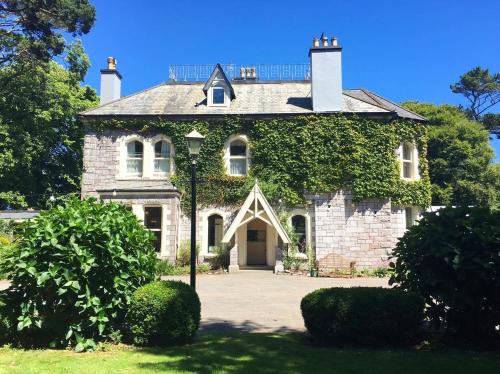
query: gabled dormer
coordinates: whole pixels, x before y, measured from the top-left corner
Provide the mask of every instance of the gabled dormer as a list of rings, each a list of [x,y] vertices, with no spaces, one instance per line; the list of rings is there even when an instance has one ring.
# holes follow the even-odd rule
[[[208,80],[203,88],[204,93],[207,98],[207,106],[212,107],[229,107],[232,100],[236,98],[233,87],[230,82],[227,78],[220,64],[217,64],[214,69]]]

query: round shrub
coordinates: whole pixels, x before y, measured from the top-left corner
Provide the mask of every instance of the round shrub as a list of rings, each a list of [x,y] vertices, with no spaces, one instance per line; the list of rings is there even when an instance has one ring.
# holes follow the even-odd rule
[[[500,211],[491,211],[487,208],[469,207],[447,207],[436,212],[424,214],[418,225],[413,226],[399,241],[392,256],[396,257],[394,265],[394,274],[390,281],[404,289],[418,293],[424,297],[427,305],[426,316],[437,325],[444,326],[450,335],[467,339],[488,338],[495,335],[495,327],[500,324]]]
[[[18,243],[4,260],[2,265],[12,284],[9,290],[13,299],[23,300],[14,306],[17,329],[21,338],[37,337],[28,342],[33,345],[74,346],[79,350],[93,347],[96,340],[104,339],[121,326],[132,293],[139,287],[154,279],[156,255],[152,243],[152,236],[126,207],[120,204],[98,202],[94,199],[82,200],[74,198],[46,212],[42,212],[38,217],[21,227]]]
[[[139,345],[156,345],[161,346],[191,341],[198,328],[200,320],[200,303],[197,293],[187,284],[176,281],[157,281],[139,288],[134,294],[126,318],[127,326],[133,343]]]
[[[301,309],[305,324],[308,330],[313,337],[321,342],[331,344],[348,344],[372,346],[387,345],[404,345],[412,342],[418,337],[420,325],[422,321],[424,304],[423,299],[414,294],[394,289],[361,287],[359,288],[337,288],[319,289],[305,296],[301,303]]]

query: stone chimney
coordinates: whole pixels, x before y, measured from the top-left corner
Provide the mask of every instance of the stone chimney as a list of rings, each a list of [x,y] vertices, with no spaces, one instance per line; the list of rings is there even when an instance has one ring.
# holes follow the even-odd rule
[[[119,99],[121,96],[121,81],[122,77],[120,73],[116,70],[116,59],[112,57],[107,57],[107,69],[100,69],[101,75],[100,98],[100,104],[102,105],[115,100]]]
[[[342,75],[341,56],[342,48],[338,45],[336,37],[332,37],[330,45],[326,35],[323,32],[319,39],[315,37],[313,40],[313,45],[309,52],[311,71],[311,83],[312,103],[313,111],[318,112],[337,112],[342,110],[343,99],[342,96]]]

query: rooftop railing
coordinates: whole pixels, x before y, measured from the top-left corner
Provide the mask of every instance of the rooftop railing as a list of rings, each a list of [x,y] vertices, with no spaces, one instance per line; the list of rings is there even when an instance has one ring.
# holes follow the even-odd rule
[[[229,80],[311,80],[310,64],[248,64],[244,65],[236,64],[221,64],[225,74]],[[169,78],[171,81],[184,82],[198,82],[208,80],[216,65],[214,64],[205,64],[201,65],[169,65]]]

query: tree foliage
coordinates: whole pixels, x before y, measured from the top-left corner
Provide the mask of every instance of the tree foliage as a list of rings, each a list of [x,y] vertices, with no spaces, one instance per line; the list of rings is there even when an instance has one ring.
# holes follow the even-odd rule
[[[79,350],[92,348],[96,340],[103,340],[120,328],[132,295],[137,288],[153,280],[155,276],[156,256],[152,243],[152,235],[142,225],[131,211],[121,204],[97,202],[93,199],[83,200],[73,198],[49,211],[45,211],[22,227],[17,244],[3,260],[0,267],[12,282],[7,294],[20,342],[28,345],[75,346]]]
[[[199,176],[202,181],[198,188],[198,198],[201,206],[218,205],[235,205],[244,200],[257,178],[260,186],[267,198],[277,204],[279,199],[288,204],[305,203],[304,191],[317,192],[332,192],[347,186],[352,189],[356,201],[372,198],[392,198],[395,205],[427,206],[430,202],[430,187],[425,156],[427,146],[425,125],[409,121],[397,120],[385,121],[339,115],[313,115],[286,118],[247,120],[232,115],[220,120],[171,121],[162,119],[152,120],[99,120],[89,123],[98,132],[116,128],[146,134],[165,133],[171,138],[176,148],[176,173],[172,181],[185,195],[182,200],[184,209],[188,210],[190,204],[189,181],[190,159],[184,136],[195,128],[206,136],[198,161]],[[242,177],[227,176],[223,160],[225,143],[232,134],[247,134],[250,142],[251,160],[250,176]],[[421,179],[417,181],[402,181],[395,151],[402,141],[415,142],[419,150]]]
[[[68,69],[54,62],[50,62],[47,69],[41,66],[34,69],[27,73],[21,65],[13,64],[0,69],[0,80],[5,83],[1,90],[2,94],[0,102],[0,181],[0,209],[7,205],[24,208],[30,206],[44,207],[47,199],[51,194],[61,194],[78,191],[82,167],[81,159],[83,131],[81,122],[76,118],[79,112],[97,104],[96,92],[91,88],[80,86],[80,82],[88,66],[88,59],[78,41],[68,49],[67,57]]]
[[[427,306],[426,314],[429,319],[437,325],[444,325],[449,333],[469,338],[493,336],[500,320],[500,211],[492,211],[487,208],[449,207],[432,213],[425,213],[417,225],[411,227],[398,243],[393,254],[395,258],[395,268],[391,283],[395,283],[406,290],[418,293],[425,298]]]
[[[62,54],[66,44],[61,32],[71,33],[75,36],[88,33],[95,20],[95,9],[88,0],[2,0],[0,4],[0,67],[13,63],[35,65],[42,63],[47,63],[55,56]]]
[[[459,81],[450,86],[452,92],[462,94],[467,100],[469,104],[466,110],[469,117],[477,121],[481,121],[490,132],[500,136],[500,126],[498,120],[498,114],[483,114],[489,109],[493,107],[500,102],[500,73],[490,74],[488,69],[484,69],[480,67],[476,67],[461,76]]]
[[[470,120],[459,108],[449,105],[438,105],[414,102],[407,102],[402,105],[428,118],[430,122],[429,130],[428,155],[430,181],[432,185],[432,205],[459,205],[496,206],[500,201],[498,186],[500,182],[497,170],[491,163],[493,152],[489,142],[489,134],[478,122]]]

